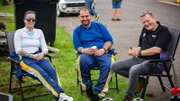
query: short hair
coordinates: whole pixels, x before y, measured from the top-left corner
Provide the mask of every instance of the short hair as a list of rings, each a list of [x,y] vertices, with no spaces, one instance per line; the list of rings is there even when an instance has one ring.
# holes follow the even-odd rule
[[[27,11],[24,15],[24,19],[25,19],[27,14],[32,14],[36,15],[35,11],[29,11],[31,10]]]
[[[141,15],[140,13],[140,17],[144,17],[147,13],[148,14],[152,17],[154,16],[151,12],[147,11],[143,12]]]
[[[0,22],[0,30],[3,31],[6,29],[5,24],[2,22]]]
[[[80,12],[83,11],[88,11],[90,15],[91,13],[91,12],[89,8],[85,6],[84,5],[81,9],[80,7],[79,14],[80,16]]]

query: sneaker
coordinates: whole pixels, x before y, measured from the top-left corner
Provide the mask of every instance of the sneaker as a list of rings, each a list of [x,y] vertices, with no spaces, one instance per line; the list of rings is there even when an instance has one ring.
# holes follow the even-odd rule
[[[100,99],[98,95],[93,95],[91,99],[90,97],[90,101],[99,101],[99,99]]]
[[[96,22],[99,18],[100,14],[96,14],[98,15],[96,16],[95,17]]]
[[[91,98],[93,96],[93,92],[92,87],[88,89],[87,88],[86,93],[88,98]]]
[[[135,89],[135,93],[140,93],[142,89],[145,82],[145,79],[141,77],[140,79],[139,77],[139,82],[137,84]]]
[[[73,98],[68,96],[65,94],[64,93],[60,93],[59,98],[59,100],[57,101],[73,101]]]

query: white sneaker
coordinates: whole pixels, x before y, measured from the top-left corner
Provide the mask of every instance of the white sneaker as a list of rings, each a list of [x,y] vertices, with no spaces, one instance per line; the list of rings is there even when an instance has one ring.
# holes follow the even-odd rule
[[[73,101],[73,98],[68,96],[65,94],[64,93],[60,93],[59,98],[59,100],[57,101]]]
[[[100,15],[101,14],[97,14],[97,16],[95,16],[95,20],[97,21],[99,19]]]

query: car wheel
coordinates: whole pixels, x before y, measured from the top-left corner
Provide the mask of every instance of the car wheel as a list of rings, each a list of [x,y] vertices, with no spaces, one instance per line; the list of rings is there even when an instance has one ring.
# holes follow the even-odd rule
[[[65,14],[63,13],[62,13],[58,7],[57,5],[57,16],[59,17],[61,17]]]

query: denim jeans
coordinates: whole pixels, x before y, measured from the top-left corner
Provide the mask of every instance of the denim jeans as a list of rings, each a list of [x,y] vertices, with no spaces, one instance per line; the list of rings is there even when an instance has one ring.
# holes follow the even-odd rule
[[[95,0],[85,0],[85,4],[87,8],[88,7],[93,15],[96,16],[97,16],[97,13],[95,9],[93,7],[92,9],[92,5],[94,1]]]
[[[146,60],[139,58],[133,57],[135,58],[127,59],[129,60],[124,60],[120,61],[120,60],[115,62],[112,66],[113,67],[111,67],[113,71],[127,78],[129,78],[128,82],[128,86],[125,96],[125,98],[131,98],[133,97],[135,88],[137,83],[138,83],[139,77],[140,75],[147,74],[149,70],[148,65],[148,60]],[[155,73],[160,71],[159,70],[157,67],[153,66],[151,70],[151,73]]]

